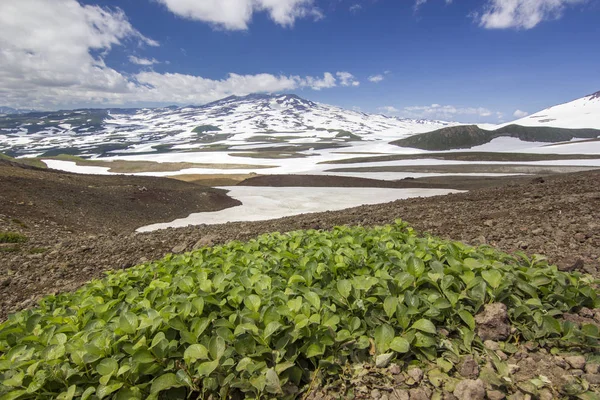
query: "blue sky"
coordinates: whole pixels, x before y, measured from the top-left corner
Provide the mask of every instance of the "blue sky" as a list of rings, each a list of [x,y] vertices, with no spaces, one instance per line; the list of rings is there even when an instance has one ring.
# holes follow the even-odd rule
[[[600,90],[600,1],[596,0],[425,0],[134,0],[21,0],[0,5],[0,105],[54,109],[61,108],[203,103],[232,94],[256,92],[293,92],[312,100],[360,110],[409,117],[449,119],[465,122],[492,122],[507,121],[523,115]]]

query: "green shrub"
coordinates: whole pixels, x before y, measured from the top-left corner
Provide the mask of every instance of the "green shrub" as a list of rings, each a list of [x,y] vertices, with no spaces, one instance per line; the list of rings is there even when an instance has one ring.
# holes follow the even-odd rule
[[[23,243],[27,241],[27,237],[18,233],[10,232],[0,232],[0,243]]]
[[[334,375],[348,362],[373,362],[372,351],[407,361],[415,360],[457,363],[460,355],[479,352],[484,347],[475,333],[474,316],[489,302],[506,303],[514,331],[506,343],[534,340],[544,346],[576,346],[584,351],[598,346],[598,329],[593,325],[578,326],[559,317],[562,313],[582,307],[597,307],[599,302],[588,275],[562,273],[539,257],[529,260],[500,253],[489,247],[475,248],[430,237],[419,237],[401,222],[394,225],[372,229],[340,227],[331,232],[309,231],[265,235],[246,243],[235,242],[178,256],[171,255],[153,263],[111,273],[73,293],[47,297],[38,308],[14,314],[0,328],[0,395],[7,398],[156,399],[160,397],[172,399],[213,395],[224,398],[238,394],[248,398],[296,396],[293,387],[306,388],[315,369]]]

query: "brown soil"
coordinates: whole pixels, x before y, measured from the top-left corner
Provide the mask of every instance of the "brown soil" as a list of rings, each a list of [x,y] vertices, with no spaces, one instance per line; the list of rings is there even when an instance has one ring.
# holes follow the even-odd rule
[[[266,232],[312,228],[326,229],[343,224],[379,225],[403,218],[420,231],[473,244],[487,243],[504,251],[545,254],[564,270],[580,270],[600,277],[600,171],[532,178],[528,177],[506,178],[494,182],[497,186],[454,195],[412,199],[333,212],[303,215],[275,220],[172,229],[135,235],[133,227],[168,220],[196,211],[218,209],[236,203],[221,191],[169,179],[88,176],[22,168],[4,162],[0,166],[0,231],[18,232],[30,238],[25,244],[0,244],[0,321],[10,312],[32,306],[42,295],[73,289],[111,269],[124,268],[158,258],[169,252],[182,252],[203,246],[234,240],[246,240]],[[570,353],[554,355],[532,343],[525,343],[509,354],[500,350],[502,343],[486,340],[487,356],[463,358],[452,372],[441,374],[439,365],[422,365],[417,368],[400,363],[377,369],[371,364],[346,365],[336,378],[322,383],[317,375],[305,399],[345,398],[390,400],[443,398],[448,399],[501,399],[511,392],[510,399],[540,398],[567,398],[569,392],[589,384],[588,393],[599,393],[600,371],[593,354],[586,359]],[[351,180],[304,176],[255,181],[273,184],[351,185],[374,184],[368,180]],[[576,323],[600,323],[600,310],[582,309],[579,314],[562,316]],[[532,382],[540,382],[540,375],[549,382],[542,388],[532,387]],[[478,326],[492,319],[488,316],[478,316]],[[501,371],[510,381],[498,379]],[[503,319],[500,324],[505,332],[508,328]]]
[[[13,224],[34,236],[55,235],[41,231],[49,227],[53,230],[63,230],[77,233],[88,232],[116,232],[131,231],[140,226],[158,220],[166,220],[184,217],[192,212],[221,210],[241,203],[227,196],[225,191],[164,178],[119,175],[109,176],[75,174],[23,166],[9,161],[0,160],[0,230],[15,230]]]
[[[164,222],[203,209],[218,209],[235,203],[221,192],[176,181],[150,178],[81,176],[48,171],[44,180],[36,170],[7,170],[4,165],[5,176],[1,176],[0,229],[25,234],[30,239],[22,245],[4,245],[0,250],[0,320],[9,312],[31,306],[43,295],[73,289],[111,269],[127,267],[164,256],[167,252],[183,252],[199,246],[248,239],[267,232],[315,228],[325,229],[344,224],[375,225],[389,223],[398,218],[403,219],[420,231],[473,244],[487,243],[507,252],[521,251],[544,254],[564,269],[577,269],[600,276],[600,172],[587,172],[517,180],[513,183],[504,180],[499,186],[453,195],[410,199],[372,206],[364,206],[341,211],[302,215],[261,222],[244,222],[171,229],[141,234],[132,233],[133,228],[155,222]],[[59,198],[66,203],[57,206]],[[23,193],[23,197],[15,197],[15,193]]]
[[[445,174],[468,173],[490,173],[513,174],[553,174],[560,173],[579,172],[593,170],[599,168],[592,166],[529,165],[511,164],[455,164],[451,165],[421,165],[413,166],[399,165],[364,167],[359,167],[339,168],[329,169],[325,171],[330,173],[343,172],[363,173],[372,172],[394,172],[417,173],[440,173]]]
[[[475,176],[442,176],[419,178],[408,178],[396,181],[329,175],[267,175],[251,177],[236,184],[242,186],[300,187],[356,187],[389,188],[428,188],[470,190],[498,186],[505,184],[530,181],[532,176],[503,176],[497,177]]]

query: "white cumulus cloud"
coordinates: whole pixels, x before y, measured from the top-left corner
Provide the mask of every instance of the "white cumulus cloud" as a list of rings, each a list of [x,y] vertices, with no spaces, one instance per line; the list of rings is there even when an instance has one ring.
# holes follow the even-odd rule
[[[494,113],[487,108],[479,107],[460,107],[449,105],[432,104],[428,106],[415,106],[405,107],[403,110],[405,115],[412,118],[445,119],[454,119],[460,116],[485,117],[489,117]]]
[[[479,25],[488,29],[504,29],[508,28],[525,29],[532,29],[543,21],[558,19],[562,16],[564,11],[567,7],[586,2],[588,0],[487,0],[483,12],[473,14]]]
[[[378,75],[369,76],[368,79],[369,81],[374,83],[378,83],[384,80],[384,76],[380,74]]]
[[[391,114],[395,114],[400,112],[400,110],[392,106],[382,106],[384,107],[380,107],[379,110],[385,113]]]
[[[522,118],[530,114],[528,112],[517,109],[513,114],[513,116],[518,118]]]
[[[146,66],[150,66],[159,63],[159,61],[153,58],[151,59],[141,58],[131,55],[128,58],[130,62],[137,65]]]
[[[173,103],[200,104],[216,100],[230,95],[243,95],[253,93],[268,93],[305,88],[319,90],[337,86],[339,77],[341,85],[352,81],[352,75],[346,72],[333,73],[325,72],[322,77],[287,75],[276,75],[265,73],[243,75],[231,73],[220,79],[211,79],[199,76],[174,73],[159,73],[152,71],[144,71],[131,75],[122,73],[106,64],[103,57],[114,47],[128,45],[157,46],[157,42],[145,36],[133,27],[122,10],[81,4],[75,0],[32,0],[0,1],[0,95],[3,105],[28,108],[49,109],[60,107],[127,105],[143,103]],[[128,61],[145,67],[156,64],[158,60],[142,58],[131,55]]]
[[[336,75],[339,79],[342,86],[358,86],[361,84],[360,83],[351,73],[347,72],[337,72]]]
[[[168,8],[172,13],[185,18],[206,22],[230,30],[246,30],[255,12],[267,12],[274,22],[283,26],[292,26],[296,19],[311,16],[316,19],[322,18],[322,12],[313,5],[314,0],[157,0]]]

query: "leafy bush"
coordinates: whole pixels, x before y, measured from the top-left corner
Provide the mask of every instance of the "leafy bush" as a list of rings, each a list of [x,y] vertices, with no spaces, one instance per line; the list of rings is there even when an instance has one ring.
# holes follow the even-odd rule
[[[182,255],[169,255],[160,261],[109,274],[74,293],[47,297],[38,308],[14,314],[0,328],[0,398],[85,399],[183,398],[199,395],[259,397],[266,394],[293,399],[311,381],[311,372],[318,369],[335,375],[348,362],[372,362],[374,355],[385,354],[405,360],[436,360],[439,356],[451,362],[459,355],[480,351],[482,344],[475,332],[474,316],[489,302],[504,302],[508,307],[511,323],[516,329],[508,341],[535,340],[543,345],[564,346],[576,345],[585,350],[597,346],[598,329],[590,324],[580,327],[559,318],[562,313],[584,306],[595,307],[599,302],[589,276],[562,273],[539,258],[529,260],[500,253],[488,247],[475,248],[430,237],[418,237],[400,221],[395,225],[370,229],[341,227],[330,232],[310,231],[265,235],[247,243],[235,242]]]
[[[27,237],[18,233],[10,232],[0,232],[0,243],[23,243],[27,241]]]

